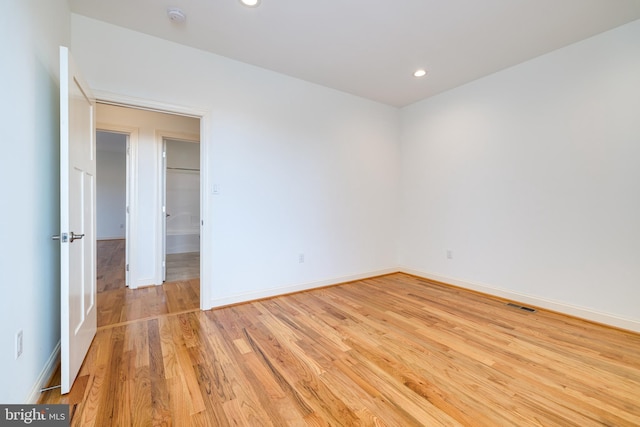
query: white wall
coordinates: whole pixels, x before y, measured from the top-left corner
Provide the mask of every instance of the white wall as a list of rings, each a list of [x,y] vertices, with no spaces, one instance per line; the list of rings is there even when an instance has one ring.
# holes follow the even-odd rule
[[[201,142],[206,145],[206,197],[205,238],[211,238],[210,258],[201,260],[211,271],[211,282],[205,284],[212,296],[206,306],[219,305],[384,271],[395,266],[394,228],[397,163],[398,110],[393,108],[241,63],[72,14],[72,49],[91,86],[98,90],[207,110],[211,120]],[[221,190],[217,196],[210,193],[214,183]],[[305,253],[305,263],[299,263],[299,253]]]
[[[126,215],[126,135],[120,134],[114,134],[119,140],[108,142],[120,144],[119,150],[107,149],[102,150],[100,139],[104,132],[98,132],[97,139],[96,164],[97,169],[96,190],[97,219],[96,224],[98,240],[105,239],[125,239]]]
[[[131,206],[131,241],[127,242],[130,252],[130,285],[133,287],[162,284],[162,248],[161,175],[162,133],[175,134],[198,138],[199,130],[199,120],[194,118],[114,106],[102,104],[98,104],[97,109],[98,128],[109,129],[135,129],[137,137],[130,140],[133,166],[132,177],[135,181]]]
[[[69,11],[65,0],[11,0],[4,1],[0,22],[0,80],[3,84],[0,100],[0,139],[3,145],[3,166],[0,171],[2,197],[0,219],[3,229],[0,250],[1,291],[0,310],[0,403],[23,403],[37,399],[40,383],[47,380],[47,370],[55,362],[49,358],[55,354],[60,338],[60,293],[59,244],[51,240],[51,235],[59,233],[59,45],[69,43]],[[14,335],[20,329],[24,330],[24,352],[17,361],[14,357]]]
[[[640,329],[640,20],[402,109],[401,181],[401,233],[399,260],[404,269],[447,281],[633,329]],[[446,251],[453,251],[453,259],[447,259]]]

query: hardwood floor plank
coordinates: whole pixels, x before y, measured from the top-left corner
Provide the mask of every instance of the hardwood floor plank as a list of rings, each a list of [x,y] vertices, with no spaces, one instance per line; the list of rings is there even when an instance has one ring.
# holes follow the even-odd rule
[[[160,321],[163,325],[161,329],[162,333],[167,334],[167,338],[173,339],[172,346],[163,346],[163,352],[173,352],[173,358],[177,361],[176,372],[171,378],[180,377],[182,382],[177,384],[186,387],[183,392],[188,398],[189,404],[189,413],[193,415],[205,411],[206,409],[203,398],[198,383],[197,377],[188,352],[181,335],[176,335],[175,331],[180,329],[175,328],[175,316],[162,318]]]
[[[151,391],[149,367],[146,366],[136,368],[135,376],[132,380],[132,386],[131,402],[132,418],[135,426],[147,426],[152,425],[152,408],[153,402],[151,398]],[[119,400],[119,397],[114,396],[112,399]]]
[[[119,240],[99,240],[96,246],[97,268],[97,292],[103,292],[108,290],[117,289],[124,286],[125,278],[125,240],[121,239]]]
[[[150,379],[150,383],[152,406],[152,425],[171,426],[172,424],[170,396],[165,375],[164,362],[159,327],[157,319],[148,321],[148,352]]]
[[[247,379],[252,385],[254,392],[268,419],[275,426],[288,425],[307,425],[303,423],[303,415],[294,400],[290,399],[286,392],[281,387],[276,378],[265,371],[264,364],[254,352],[244,355],[241,368],[244,372]]]
[[[251,331],[244,330],[246,338],[259,360],[263,364],[262,370],[267,372],[264,373],[273,378],[277,383],[280,388],[286,395],[289,400],[296,405],[296,410],[304,417],[306,417],[314,412],[313,410],[296,389],[290,378],[287,378],[286,372],[282,372],[279,366],[275,364],[278,356],[275,358],[270,357],[265,350],[258,343],[258,339],[254,338],[254,334],[259,336],[259,332],[254,329]],[[270,342],[270,337],[265,340],[262,335],[263,341]]]

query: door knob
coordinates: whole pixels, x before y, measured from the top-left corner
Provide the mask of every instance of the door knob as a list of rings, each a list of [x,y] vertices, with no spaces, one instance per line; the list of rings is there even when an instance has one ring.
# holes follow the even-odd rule
[[[71,232],[70,241],[71,242],[75,241],[73,240],[78,240],[82,239],[85,235],[86,234],[76,234],[73,232]]]
[[[59,240],[64,243],[65,242],[69,241],[70,243],[74,241],[74,240],[78,240],[82,239],[85,235],[86,234],[77,234],[71,231],[70,236],[66,233],[62,233],[59,235],[55,235],[51,236],[52,240]]]

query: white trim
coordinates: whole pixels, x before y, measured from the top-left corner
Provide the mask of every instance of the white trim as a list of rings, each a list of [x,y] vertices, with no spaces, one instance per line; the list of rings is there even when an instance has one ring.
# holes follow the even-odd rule
[[[212,260],[210,255],[212,252],[213,231],[211,210],[210,206],[211,202],[210,188],[209,184],[213,167],[209,167],[209,158],[212,141],[210,136],[211,132],[212,120],[211,111],[203,111],[200,117],[200,191],[201,195],[200,204],[200,217],[201,221],[200,230],[200,252],[201,256],[200,269],[200,306],[201,310],[209,309],[213,285],[211,271]]]
[[[36,404],[40,397],[42,388],[45,388],[52,377],[60,362],[61,344],[59,340],[56,346],[47,361],[31,390],[26,400],[26,404]]]
[[[138,109],[182,115],[199,118],[209,115],[209,110],[205,108],[191,107],[178,105],[147,99],[134,97],[117,93],[97,90],[92,87],[92,92],[98,102],[120,106],[125,106]]]
[[[381,270],[372,271],[365,273],[340,277],[318,281],[280,287],[271,288],[258,291],[236,294],[228,297],[211,299],[211,306],[207,309],[218,307],[251,301],[299,292],[330,286],[353,281],[365,279],[373,277],[385,275],[397,272],[397,268],[389,268]]]
[[[596,311],[592,309],[572,305],[539,297],[490,286],[490,285],[471,282],[416,270],[400,266],[399,271],[405,273],[471,290],[517,302],[549,310],[595,322],[628,330],[636,332],[640,332],[640,321],[621,317],[612,314]]]

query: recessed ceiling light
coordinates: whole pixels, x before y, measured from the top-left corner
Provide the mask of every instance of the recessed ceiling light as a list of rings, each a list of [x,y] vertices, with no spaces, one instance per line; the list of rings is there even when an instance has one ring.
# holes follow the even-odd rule
[[[259,6],[260,2],[260,0],[240,0],[243,5],[249,7],[255,7]]]
[[[418,69],[413,73],[414,77],[421,78],[419,77],[423,77],[427,75],[427,71],[423,69]]]

